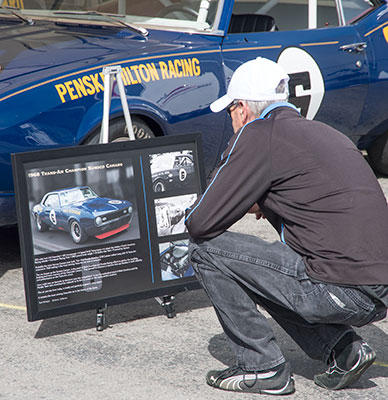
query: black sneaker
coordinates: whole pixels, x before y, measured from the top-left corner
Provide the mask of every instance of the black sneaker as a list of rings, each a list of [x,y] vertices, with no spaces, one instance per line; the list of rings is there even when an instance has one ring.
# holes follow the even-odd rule
[[[374,361],[376,357],[375,351],[365,342],[361,340],[358,340],[345,347],[337,357],[333,351],[332,359],[327,370],[322,374],[314,375],[314,382],[318,385],[327,389],[336,390],[344,388],[354,383],[361,375]]]
[[[207,383],[213,387],[231,391],[257,393],[273,395],[284,395],[293,393],[295,391],[294,384],[294,380],[290,373],[290,368],[288,363],[285,363],[274,369],[265,371],[245,371],[238,367],[231,367],[225,370],[219,371],[211,371],[207,374],[206,379]]]

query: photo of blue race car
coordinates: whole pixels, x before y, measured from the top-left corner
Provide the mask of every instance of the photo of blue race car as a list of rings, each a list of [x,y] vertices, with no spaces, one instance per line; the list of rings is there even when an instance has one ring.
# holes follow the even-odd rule
[[[103,239],[112,236],[129,228],[133,214],[133,207],[132,203],[126,200],[122,200],[100,197],[88,186],[80,186],[76,187],[52,191],[45,194],[39,204],[33,206],[32,213],[38,232],[48,231],[49,229],[69,232],[74,243],[79,244],[85,243],[89,237],[94,237],[98,239]]]

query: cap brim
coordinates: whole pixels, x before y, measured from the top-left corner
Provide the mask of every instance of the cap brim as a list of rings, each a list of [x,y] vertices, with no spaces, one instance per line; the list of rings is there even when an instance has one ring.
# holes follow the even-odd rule
[[[210,104],[210,108],[212,112],[216,113],[222,111],[232,103],[234,99],[230,98],[227,94],[222,97],[216,100],[212,103]]]

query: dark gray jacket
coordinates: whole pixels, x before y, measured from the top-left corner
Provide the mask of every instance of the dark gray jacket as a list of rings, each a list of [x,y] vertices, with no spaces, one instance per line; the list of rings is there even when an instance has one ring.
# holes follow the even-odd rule
[[[316,121],[305,120],[294,108],[282,104],[270,111],[265,117],[249,123],[233,136],[204,194],[186,213],[186,224],[191,237],[195,239],[209,239],[222,233],[243,216],[254,203],[258,203],[268,220],[277,230],[283,241],[303,257],[307,272],[312,279],[324,282],[349,285],[359,285],[388,284],[388,207],[384,196],[375,176],[361,154],[349,139],[335,129]]]

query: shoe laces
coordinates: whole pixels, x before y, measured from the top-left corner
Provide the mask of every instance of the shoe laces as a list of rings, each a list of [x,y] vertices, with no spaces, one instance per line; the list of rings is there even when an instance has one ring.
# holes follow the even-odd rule
[[[234,366],[229,368],[228,368],[221,372],[219,374],[217,378],[218,379],[224,379],[234,375],[238,372],[246,373],[238,366]]]

